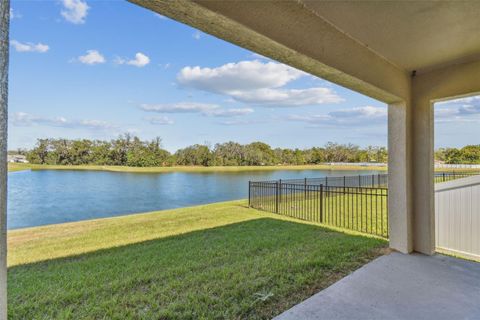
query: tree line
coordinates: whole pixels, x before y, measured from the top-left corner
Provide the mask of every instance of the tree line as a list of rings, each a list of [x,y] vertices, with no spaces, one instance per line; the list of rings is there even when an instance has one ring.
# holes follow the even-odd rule
[[[435,153],[435,158],[440,161],[442,161],[448,164],[480,164],[480,145],[468,145],[461,148],[439,148]]]
[[[32,164],[67,165],[107,165],[144,167],[181,165],[186,166],[249,166],[317,164],[329,162],[372,162],[385,163],[387,159],[387,151],[385,147],[370,146],[364,149],[352,144],[341,144],[330,142],[323,146],[303,149],[273,148],[264,142],[255,142],[247,144],[241,144],[234,142],[217,143],[213,147],[207,144],[197,144],[180,149],[173,154],[162,148],[162,140],[158,137],[151,140],[145,141],[136,136],[125,134],[109,141],[81,139],[77,140],[61,139],[38,139],[34,149],[21,151]]]

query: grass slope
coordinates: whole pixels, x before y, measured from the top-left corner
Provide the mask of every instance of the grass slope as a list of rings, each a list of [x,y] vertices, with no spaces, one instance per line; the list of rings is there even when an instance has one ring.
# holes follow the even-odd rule
[[[377,167],[355,166],[347,165],[343,166],[337,165],[333,166],[327,165],[292,165],[270,166],[214,166],[210,167],[196,166],[184,166],[162,167],[139,167],[117,166],[83,165],[77,166],[55,165],[45,165],[25,164],[9,163],[9,171],[28,170],[79,170],[102,171],[122,172],[145,173],[157,173],[180,172],[235,172],[254,171],[277,170],[386,170],[386,167]]]
[[[157,173],[180,172],[236,172],[255,171],[278,170],[329,170],[333,171],[340,170],[365,170],[388,171],[386,166],[378,166],[333,165],[289,165],[267,166],[214,166],[210,167],[196,166],[151,167],[139,167],[117,166],[85,165],[72,166],[68,165],[40,165],[34,164],[8,163],[8,172],[27,170],[78,170],[101,171],[121,172],[142,173]],[[435,171],[444,172],[475,172],[479,169],[462,169],[452,168],[450,169],[435,169]]]
[[[18,230],[9,232],[9,314],[12,319],[222,319],[267,319],[278,314],[349,273],[380,254],[386,242],[380,239],[336,232],[311,223],[303,223],[287,218],[246,208],[243,202],[227,202],[215,204],[144,214]]]
[[[30,165],[26,164],[16,163],[10,163],[9,161],[8,166],[8,172],[14,172],[19,171],[28,170],[30,169]]]

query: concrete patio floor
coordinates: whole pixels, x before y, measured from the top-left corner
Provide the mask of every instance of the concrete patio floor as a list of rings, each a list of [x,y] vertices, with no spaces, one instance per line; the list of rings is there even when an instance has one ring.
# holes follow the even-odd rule
[[[398,253],[392,253],[374,260],[326,289],[318,293],[275,318],[277,320],[326,319],[474,319],[480,319],[480,263],[473,262],[440,255],[428,256],[418,254],[406,255]]]

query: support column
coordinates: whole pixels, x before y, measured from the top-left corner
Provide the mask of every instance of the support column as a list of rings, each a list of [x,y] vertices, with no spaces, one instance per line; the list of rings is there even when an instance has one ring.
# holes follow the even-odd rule
[[[402,101],[388,105],[388,150],[389,154],[388,159],[388,199],[389,231],[390,247],[403,253],[410,253],[413,249],[412,218],[412,213],[411,202],[412,197],[411,186],[411,128],[410,124],[411,106],[407,103]]]
[[[9,46],[9,24],[10,4],[9,0],[2,0],[0,3],[0,320],[7,320],[7,219],[7,177],[8,173],[7,162],[7,140],[8,100],[8,68]]]
[[[412,140],[412,154],[413,176],[412,180],[413,200],[413,223],[414,251],[430,255],[435,252],[435,215],[434,202],[435,198],[434,185],[434,124],[433,103],[428,100],[413,100],[412,126],[412,131],[413,135]]]
[[[451,98],[456,98],[480,93],[480,60],[454,64],[444,68],[425,73],[417,74],[412,81],[412,153],[413,177],[412,181],[413,199],[413,220],[414,250],[426,254],[433,254],[435,250],[435,221],[434,164],[434,115],[433,108],[435,102]]]

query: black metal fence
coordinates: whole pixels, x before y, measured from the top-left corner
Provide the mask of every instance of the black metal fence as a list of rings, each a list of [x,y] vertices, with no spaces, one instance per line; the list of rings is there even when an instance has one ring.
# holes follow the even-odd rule
[[[296,218],[343,228],[388,238],[388,213],[387,209],[388,197],[388,174],[375,174],[370,175],[294,179],[269,181],[249,182],[249,206],[258,209]],[[480,174],[480,172],[437,172],[434,177],[435,183],[448,181]]]
[[[264,181],[265,182],[273,183],[277,182],[285,184],[310,185],[319,185],[339,187],[388,187],[388,174],[382,173],[383,174],[361,175],[328,177],[313,178],[293,179]],[[448,181],[480,174],[480,172],[455,172],[435,172],[434,177],[435,183]]]
[[[480,175],[480,172],[475,171],[465,172],[457,172],[451,171],[453,172],[436,172],[435,175],[435,183],[444,182],[448,181],[467,177],[476,175]]]
[[[387,188],[377,187],[360,187],[326,186],[322,184],[300,184],[277,182],[249,182],[249,206],[258,209],[296,218],[325,224],[384,237],[388,237]]]
[[[346,176],[326,177],[314,178],[292,179],[264,181],[262,182],[273,183],[278,182],[282,184],[310,185],[319,185],[335,187],[386,187],[388,180],[388,174],[373,174],[371,175],[362,175]]]

